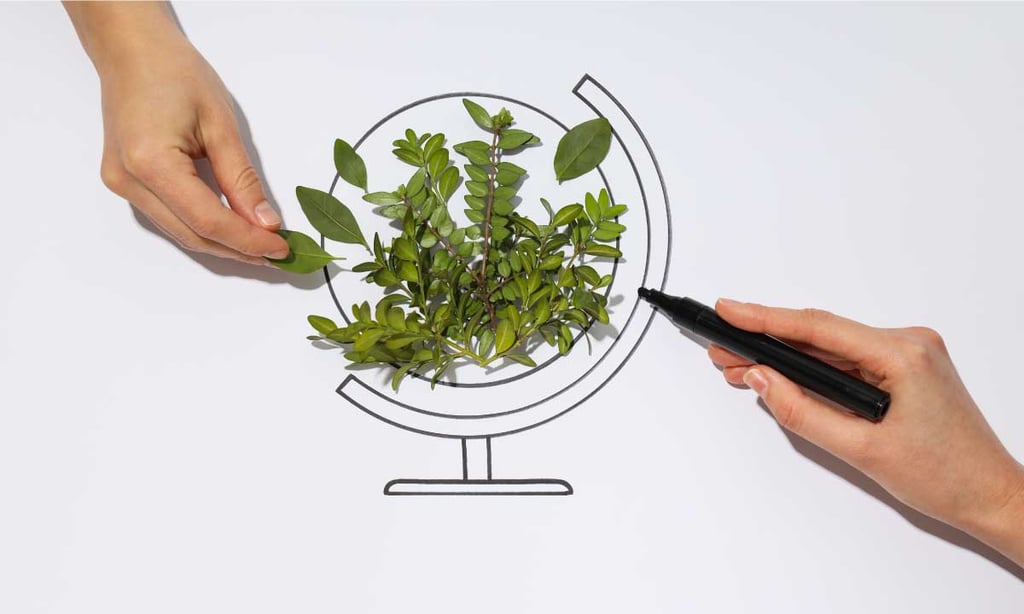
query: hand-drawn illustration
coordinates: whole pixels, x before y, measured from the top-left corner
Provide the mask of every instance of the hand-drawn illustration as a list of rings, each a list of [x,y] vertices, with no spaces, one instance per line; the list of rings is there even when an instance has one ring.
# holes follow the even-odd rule
[[[430,436],[459,440],[462,454],[461,476],[448,479],[393,479],[384,486],[385,495],[569,495],[574,490],[566,480],[553,478],[495,478],[492,440],[540,426],[574,409],[599,391],[626,363],[650,326],[653,314],[644,307],[636,293],[638,286],[663,289],[667,273],[671,242],[668,200],[663,178],[650,144],[631,115],[608,90],[587,74],[571,90],[596,116],[607,118],[613,127],[613,148],[592,179],[596,191],[603,188],[613,195],[613,202],[629,203],[632,230],[621,236],[623,257],[609,263],[615,282],[607,288],[609,325],[587,339],[590,348],[582,347],[567,355],[538,350],[535,368],[512,364],[475,374],[458,370],[441,379],[433,390],[428,378],[410,376],[395,393],[382,369],[352,370],[336,389],[338,394],[361,410],[395,427]],[[516,117],[530,117],[530,126],[547,125],[547,136],[538,131],[543,141],[553,142],[568,130],[567,125],[534,105],[508,96],[476,92],[454,92],[424,98],[401,107],[377,122],[353,145],[363,157],[386,155],[395,126],[423,121],[428,125],[451,125],[451,113],[464,113],[458,100],[468,97],[507,105]],[[380,290],[346,277],[333,275],[325,268],[329,291],[343,320],[352,321],[348,306]],[[335,195],[344,188],[336,175],[329,191]],[[545,191],[558,190],[553,178]],[[524,193],[522,207],[530,200]]]

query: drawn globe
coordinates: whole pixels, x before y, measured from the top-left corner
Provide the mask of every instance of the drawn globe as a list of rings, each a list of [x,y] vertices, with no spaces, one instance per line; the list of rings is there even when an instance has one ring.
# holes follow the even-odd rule
[[[590,77],[584,77],[572,92],[585,104],[575,104],[573,117],[564,120],[534,104],[501,94],[462,92],[441,94],[412,102],[383,117],[353,145],[367,163],[370,191],[390,190],[407,181],[415,169],[392,156],[392,143],[410,128],[418,134],[444,132],[449,149],[454,143],[480,139],[485,135],[468,117],[460,99],[469,97],[495,114],[501,106],[512,112],[517,126],[538,135],[542,145],[523,149],[504,158],[529,171],[518,189],[517,212],[543,222],[548,217],[539,200],[544,196],[554,208],[584,200],[585,194],[608,190],[614,202],[630,207],[619,221],[627,227],[617,246],[624,256],[618,259],[600,258],[587,262],[602,274],[613,274],[613,283],[605,289],[609,324],[592,323],[587,335],[578,334],[570,352],[564,356],[544,342],[531,344],[527,349],[537,366],[528,367],[505,359],[486,369],[470,363],[449,370],[433,389],[428,376],[406,377],[397,393],[390,388],[392,368],[351,368],[336,391],[356,407],[389,424],[422,434],[463,440],[464,464],[468,440],[487,440],[488,452],[491,438],[508,435],[544,424],[579,406],[611,379],[627,361],[649,325],[653,313],[639,302],[637,287],[663,288],[670,246],[668,208],[660,172],[644,136],[618,101]],[[607,116],[614,129],[611,151],[597,170],[574,180],[560,183],[555,179],[552,162],[557,144],[569,126],[599,115]],[[328,273],[328,287],[342,320],[352,321],[352,305],[366,301],[373,305],[383,296],[383,289],[344,269]],[[395,222],[371,213],[373,206],[360,201],[361,192],[335,178],[330,191],[354,211],[367,238],[378,232],[386,245],[400,232]],[[368,259],[365,250],[325,241],[329,252],[346,256],[352,264]],[[469,224],[463,213],[464,185],[448,201],[451,216],[461,227]],[[460,167],[469,162],[454,152],[452,158]]]

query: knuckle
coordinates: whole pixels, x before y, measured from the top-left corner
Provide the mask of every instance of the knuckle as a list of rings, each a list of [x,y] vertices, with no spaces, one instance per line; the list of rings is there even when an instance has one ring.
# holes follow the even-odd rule
[[[933,357],[933,350],[925,340],[915,335],[908,335],[900,338],[896,343],[896,352],[899,362],[906,371],[910,372],[919,371],[927,368],[931,364]]]
[[[115,161],[108,159],[104,159],[101,165],[100,172],[100,177],[105,187],[117,194],[121,194],[126,191],[128,184],[128,173],[119,161]]]
[[[261,181],[259,176],[255,169],[252,165],[248,165],[237,174],[232,188],[237,191],[248,191],[261,188]]]
[[[809,324],[813,326],[820,325],[830,320],[834,316],[831,312],[817,308],[805,308],[801,310],[801,317]]]
[[[933,329],[926,327],[915,327],[910,330],[915,338],[923,345],[930,350],[940,352],[946,352],[946,345],[941,335]]]
[[[126,171],[132,175],[144,180],[153,176],[160,164],[161,154],[160,149],[148,143],[144,143],[134,145],[126,149],[123,154],[123,166]]]
[[[795,433],[799,433],[803,423],[803,415],[798,406],[792,398],[788,397],[774,403],[773,413],[779,424],[784,428]]]
[[[203,216],[196,216],[189,220],[189,226],[199,237],[212,238],[219,237],[223,231],[223,224],[218,220],[214,218]]]

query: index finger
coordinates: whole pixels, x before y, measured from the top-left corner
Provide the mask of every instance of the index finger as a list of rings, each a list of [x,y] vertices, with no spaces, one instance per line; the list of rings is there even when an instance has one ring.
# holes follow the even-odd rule
[[[288,255],[288,246],[279,235],[254,225],[226,207],[199,176],[191,159],[186,153],[176,148],[172,148],[150,158],[143,163],[125,164],[129,171],[164,203],[175,215],[200,236],[245,254],[258,257],[282,258]]]
[[[812,346],[842,359],[846,359],[868,367],[877,366],[880,359],[880,343],[883,339],[884,332],[852,320],[818,309],[793,309],[769,307],[752,303],[741,303],[720,298],[716,305],[716,312],[729,323],[743,329]]]

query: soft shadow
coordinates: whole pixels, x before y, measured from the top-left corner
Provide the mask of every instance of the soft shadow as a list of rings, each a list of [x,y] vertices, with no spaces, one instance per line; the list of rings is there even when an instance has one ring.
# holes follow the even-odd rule
[[[969,535],[957,529],[921,513],[899,501],[874,481],[845,462],[823,449],[786,430],[779,427],[794,449],[803,456],[848,482],[870,496],[893,509],[912,525],[918,529],[976,554],[988,560],[1020,580],[1024,580],[1024,570],[997,551]],[[761,399],[757,399],[760,408],[771,417],[771,413]]]
[[[779,426],[792,447],[801,455],[848,482],[870,496],[893,509],[914,527],[985,558],[1020,580],[1024,580],[1024,569],[997,551],[969,535],[955,528],[921,513],[896,499],[873,480],[834,455]],[[707,341],[679,327],[679,333],[705,348],[710,345]],[[773,416],[763,400],[757,399],[758,407],[774,422]],[[736,388],[746,387],[729,384]],[[723,368],[716,366],[720,372]]]

